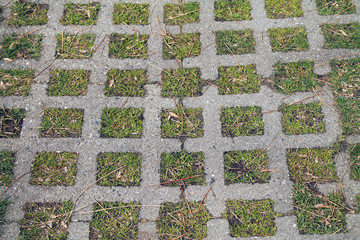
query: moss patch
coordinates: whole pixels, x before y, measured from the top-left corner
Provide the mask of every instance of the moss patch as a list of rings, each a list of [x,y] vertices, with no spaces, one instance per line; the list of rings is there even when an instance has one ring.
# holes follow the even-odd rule
[[[110,138],[140,138],[142,133],[143,125],[142,127],[143,119],[143,109],[131,108],[126,108],[122,109],[118,108],[105,108],[103,110],[101,127],[100,132],[101,137]]]
[[[329,15],[348,14],[354,13],[356,12],[354,3],[350,0],[316,0],[317,10],[318,8],[318,13],[321,15]]]
[[[23,119],[25,118],[25,110],[23,109],[0,109],[0,138],[19,138],[23,123]]]
[[[9,69],[11,70],[0,69],[0,96],[28,96],[29,94],[30,89],[33,82],[34,74],[34,70],[24,69],[26,70],[20,69]]]
[[[355,144],[349,147],[350,157],[350,175],[351,179],[358,180],[360,180],[360,144]]]
[[[124,153],[106,152],[98,154],[97,161],[98,166],[97,169],[97,174],[98,184],[102,186],[140,186],[141,165],[141,161],[142,155],[139,153]]]
[[[66,33],[57,35],[57,44],[55,56],[59,59],[90,59],[94,53],[93,46],[94,48],[95,35],[91,34],[73,35]]]
[[[14,177],[13,175],[14,173],[15,156],[15,152],[10,151],[8,150],[4,150],[0,152],[0,186],[8,186],[12,181]]]
[[[207,223],[210,219],[210,214],[206,209],[204,205],[197,202],[182,202],[175,204],[167,202],[162,204],[160,208],[160,217],[156,222],[158,231],[158,235],[159,239],[179,239],[183,238],[188,239],[205,239],[207,236]]]
[[[236,31],[230,30],[218,31],[215,33],[216,37],[217,53],[219,55],[230,55],[234,54],[235,55],[239,54],[254,53],[255,51],[255,41],[253,37],[253,30],[249,29],[245,29],[247,30],[240,30]]]
[[[253,106],[251,107],[238,107],[222,108],[221,113],[222,131],[222,135],[226,137],[248,136],[255,135],[264,135],[264,124],[262,118],[261,107]]]
[[[148,34],[140,35],[135,35],[137,34],[132,35],[120,34],[113,34],[110,36],[109,51],[109,57],[112,58],[131,58],[135,59],[144,58],[144,59],[148,58],[147,49],[147,43],[149,36]]]
[[[340,48],[355,49],[360,48],[360,24],[358,23],[350,23],[348,24],[325,24],[320,27],[322,27],[322,31],[325,38],[325,40],[324,47],[327,48],[331,49]]]
[[[67,3],[64,7],[64,14],[60,22],[63,25],[95,25],[98,18],[98,14],[100,10],[100,3],[96,3],[81,4]]]
[[[168,34],[163,37],[163,57],[166,59],[177,59],[182,61],[184,58],[196,56],[200,55],[201,44],[200,41],[200,35],[197,33],[192,33],[188,34]]]
[[[260,150],[253,150],[251,151],[239,151],[225,152],[224,155],[225,184],[244,183],[268,183],[270,178],[270,174],[268,171],[268,156],[266,151]]]
[[[273,52],[277,52],[304,51],[309,50],[309,45],[307,39],[307,34],[305,28],[301,27],[296,27],[298,28],[277,28],[268,30],[268,31],[270,38],[270,42]]]
[[[290,178],[297,183],[303,184],[304,183],[308,184],[313,182],[320,183],[338,181],[339,179],[336,174],[335,169],[334,154],[334,150],[331,148],[319,148],[309,149],[287,149],[287,156],[290,174]]]
[[[111,69],[107,75],[107,81],[105,85],[104,92],[107,97],[120,96],[142,97],[145,95],[145,91],[144,87],[147,82],[146,70],[121,70]]]
[[[89,82],[90,75],[90,71],[82,70],[69,70],[53,69],[50,74],[50,80],[48,85],[47,94],[50,96],[75,96],[86,95],[87,90],[87,86]]]
[[[301,6],[302,0],[265,0],[265,6],[267,13],[268,18],[276,18],[274,19],[281,18],[300,17],[304,14],[303,13]]]
[[[197,2],[189,2],[189,3],[167,4],[165,4],[164,9],[164,22],[165,24],[174,25],[179,25],[181,26],[188,23],[192,23],[199,22],[200,18],[199,17],[200,13],[199,12],[199,3]]]
[[[169,153],[161,153],[160,180],[163,186],[169,186],[188,185],[205,185],[204,154],[203,152],[190,153],[183,151],[179,152]],[[189,179],[183,180],[179,180],[187,178]]]
[[[231,237],[240,237],[263,236],[272,236],[276,234],[276,229],[275,218],[277,215],[273,209],[274,201],[269,199],[265,199],[263,200],[255,200],[251,201],[239,200],[228,200],[226,203],[226,207],[227,209],[225,215],[229,221],[230,227],[230,233]]]
[[[140,208],[138,202],[123,203],[121,202],[101,202],[94,205],[94,214],[90,223],[90,239],[137,239],[138,233],[138,228]]]
[[[278,62],[275,66],[274,75],[274,86],[276,90],[282,93],[289,94],[296,92],[310,91],[314,88],[315,89],[323,85],[318,79],[317,75],[313,73],[314,63],[310,61],[298,61],[300,62],[282,63]]]
[[[0,43],[0,59],[8,58],[12,60],[19,59],[39,59],[40,55],[41,47],[42,35],[33,35],[29,34],[27,35],[23,35],[11,34],[13,35],[3,36],[3,37]]]
[[[308,104],[297,104],[289,105],[283,104],[279,110],[280,110],[282,114],[282,118],[281,122],[283,127],[284,134],[298,134],[321,133],[325,133],[325,122],[323,121],[324,115],[321,111],[321,103],[313,102]]]
[[[166,110],[161,111],[161,136],[165,138],[175,138],[188,137],[193,138],[198,137],[202,137],[204,133],[203,125],[202,108],[188,109],[184,108],[182,105],[178,105],[176,109]]]
[[[148,24],[149,12],[149,4],[139,4],[123,3],[119,3],[114,5],[113,20],[113,24],[118,24],[139,25],[143,25]]]
[[[14,2],[10,16],[8,20],[7,24],[13,26],[39,25],[43,25],[47,23],[47,15],[48,5],[46,4],[40,4],[26,1],[22,0],[19,0]]]
[[[48,108],[44,110],[40,133],[41,137],[50,138],[62,138],[64,137],[77,138],[81,137],[83,121],[84,110],[80,109],[64,109],[52,108]]]
[[[250,20],[251,18],[250,11],[251,13],[251,8],[250,1],[248,0],[219,0],[215,2],[214,12],[216,21],[235,21]]]
[[[301,234],[331,234],[345,232],[347,231],[345,215],[345,211],[344,196],[339,192],[333,192],[326,197],[300,184],[294,184],[294,190],[293,199],[295,210],[297,217],[297,225]]]
[[[35,160],[32,165],[33,169],[32,176],[30,183],[36,185],[55,186],[59,185],[63,186],[67,186],[74,185],[77,171],[78,154],[69,152],[40,152],[35,156]]]
[[[243,94],[258,93],[260,90],[260,79],[257,74],[256,68],[254,64],[250,65],[242,66],[234,67],[236,66],[226,67],[222,66],[218,68],[219,74],[219,79],[217,79],[215,83],[218,85],[219,92],[223,95],[236,94]]]
[[[192,97],[201,95],[201,88],[205,85],[205,81],[200,77],[201,75],[199,68],[181,68],[179,69],[167,69],[162,72],[162,80],[161,84],[162,86],[162,90],[161,95],[164,97]]]

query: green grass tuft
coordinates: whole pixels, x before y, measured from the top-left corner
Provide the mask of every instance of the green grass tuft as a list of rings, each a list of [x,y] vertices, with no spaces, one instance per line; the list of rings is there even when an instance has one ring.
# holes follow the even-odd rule
[[[197,2],[189,2],[189,3],[167,4],[165,4],[164,9],[164,22],[165,24],[174,25],[178,25],[183,26],[184,24],[191,23],[196,23],[200,21],[199,14],[200,16],[199,3]]]
[[[191,33],[187,34],[168,34],[164,36],[163,37],[163,55],[164,59],[177,59],[182,61],[183,59],[200,55],[201,44],[200,41],[200,34],[198,33]]]
[[[250,65],[242,66],[234,67],[236,66],[226,67],[223,66],[219,67],[219,78],[215,82],[218,86],[219,91],[221,95],[238,94],[243,94],[258,93],[260,90],[260,79],[257,74],[256,68],[254,64]]]
[[[322,108],[320,103],[313,102],[308,104],[295,104],[291,105],[283,104],[279,110],[282,114],[282,118],[281,122],[283,127],[284,134],[300,134],[321,133],[325,133],[325,122],[323,121],[324,115],[321,111]]]
[[[351,49],[355,49],[360,48],[360,24],[358,23],[350,23],[348,24],[324,24],[320,27],[322,27],[322,32],[325,38],[325,40],[324,47],[330,49],[340,48]]]
[[[0,225],[8,223],[7,222],[5,219],[4,219],[8,205],[10,204],[10,201],[7,199],[2,199],[4,200],[0,200]]]
[[[131,108],[126,108],[122,109],[118,108],[105,108],[103,110],[101,127],[100,132],[101,137],[108,138],[140,138],[142,133],[143,125],[142,127],[143,119],[143,109]]]
[[[251,107],[223,107],[221,111],[222,135],[226,137],[248,136],[257,135],[264,135],[264,124],[262,118],[261,107],[253,106]]]
[[[162,75],[162,80],[161,84],[162,86],[162,90],[161,95],[164,97],[192,97],[201,95],[201,88],[205,85],[205,81],[201,77],[200,68],[180,68],[178,69],[169,69],[163,70]]]
[[[55,56],[59,59],[90,59],[94,52],[93,46],[94,48],[95,35],[91,34],[72,35],[67,33],[57,35],[57,46]]]
[[[141,4],[123,3],[119,3],[114,5],[113,22],[113,24],[117,24],[138,25],[143,25],[148,24],[149,12],[149,4]]]
[[[97,158],[97,163],[98,165],[97,170],[97,174],[98,184],[102,186],[140,186],[141,165],[141,161],[142,155],[139,153],[121,153],[109,152],[105,152],[99,154]]]
[[[24,69],[9,69],[11,70],[0,69],[0,96],[28,96],[34,77],[34,70]]]
[[[278,214],[273,211],[274,201],[269,199],[265,199],[263,200],[255,200],[251,201],[239,200],[228,200],[226,203],[226,207],[227,209],[225,215],[229,221],[230,229],[230,237],[241,237],[264,236],[272,236],[276,234],[276,229],[275,218]]]
[[[4,150],[0,152],[0,186],[9,186],[14,178],[14,172],[15,156],[15,152],[13,152],[8,150]]]
[[[360,144],[355,144],[349,147],[350,157],[350,178],[356,180],[360,180]]]
[[[146,70],[138,69],[140,70],[121,70],[111,69],[107,75],[107,81],[105,85],[104,92],[107,97],[120,96],[142,97],[145,95],[145,91],[144,87],[147,82]]]
[[[248,0],[217,0],[219,1],[215,1],[215,5],[214,9],[215,19],[217,21],[235,21],[250,20],[251,18],[250,11],[251,13],[251,8],[250,1]]]
[[[251,151],[239,151],[225,152],[224,156],[225,184],[244,183],[268,183],[270,179],[270,174],[268,171],[268,156],[266,152],[262,150],[253,150]]]
[[[48,84],[47,94],[50,96],[75,96],[86,95],[87,91],[87,86],[89,82],[90,75],[90,71],[82,70],[69,70],[53,69],[50,74],[51,75],[50,80]]]
[[[12,60],[21,59],[34,59],[38,60],[40,56],[41,47],[42,35],[33,35],[29,34],[23,35],[11,34],[13,35],[3,36],[3,37],[0,43],[0,59],[8,58]]]
[[[19,138],[23,123],[23,119],[25,118],[25,110],[23,109],[0,109],[0,138]]]
[[[270,42],[273,52],[277,52],[304,51],[309,50],[309,45],[307,39],[307,33],[304,27],[297,27],[295,28],[281,28],[269,29],[268,31],[270,38]]]
[[[81,137],[83,121],[84,110],[80,109],[64,109],[52,108],[48,108],[44,110],[40,133],[41,137],[50,138],[77,138]]]
[[[30,183],[35,185],[56,186],[69,186],[74,185],[77,172],[77,168],[78,154],[69,152],[40,152],[35,156],[35,160],[32,165],[32,169],[33,169],[31,178]]]
[[[11,26],[16,26],[39,25],[43,25],[47,23],[47,17],[48,5],[46,4],[39,4],[34,2],[30,2],[23,0],[18,0],[13,3],[11,14],[9,18],[7,24]]]
[[[20,234],[19,239],[54,239],[63,240],[67,239],[68,230],[68,226],[70,221],[72,208],[73,208],[73,203],[67,201],[62,203],[27,203],[24,208],[25,212],[25,216],[20,222]]]
[[[90,239],[137,239],[138,233],[138,224],[140,221],[139,213],[140,215],[140,207],[138,202],[123,203],[119,202],[102,202],[94,204],[94,213],[91,221],[90,222]]]
[[[360,213],[360,194],[356,196],[356,201],[358,205],[356,211],[358,213]]]
[[[321,15],[330,15],[349,14],[354,13],[356,12],[354,3],[350,0],[316,0],[317,10],[318,8],[318,13]]]
[[[100,10],[100,3],[94,2],[95,3],[81,4],[67,3],[64,7],[64,14],[60,22],[63,25],[95,25],[98,18],[98,14]]]
[[[148,34],[140,35],[135,35],[137,34],[132,35],[120,34],[113,34],[110,36],[109,51],[109,57],[112,58],[127,58],[138,59],[142,58],[144,59],[148,58],[147,47],[147,43],[149,36]]]
[[[265,0],[265,6],[267,13],[268,18],[277,19],[281,18],[300,17],[304,14],[303,13],[301,6],[302,0]]]
[[[216,37],[217,53],[219,55],[232,55],[232,54],[236,55],[241,54],[254,53],[255,51],[255,41],[253,35],[253,30],[249,29],[245,29],[247,30],[240,30],[236,31],[230,30],[218,31],[215,33]]]
[[[185,151],[180,152],[166,153],[162,153],[161,155],[160,176],[160,180],[163,186],[168,186],[172,187],[180,185],[205,185],[204,153],[200,152],[193,153],[189,153]],[[177,180],[183,179],[188,177],[189,179],[178,181],[174,181]]]
[[[205,239],[207,236],[207,223],[211,218],[209,213],[204,205],[197,202],[181,202],[176,204],[167,202],[161,205],[160,210],[160,217],[156,221],[158,231],[158,235],[159,239],[163,240],[178,239]]]

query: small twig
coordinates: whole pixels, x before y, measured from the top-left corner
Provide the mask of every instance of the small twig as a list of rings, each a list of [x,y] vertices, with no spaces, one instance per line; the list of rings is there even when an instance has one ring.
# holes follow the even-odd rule
[[[51,66],[54,62],[56,59],[55,57],[48,66],[47,66],[34,76],[34,78],[35,78],[41,74],[43,72],[50,67],[51,67]]]
[[[107,35],[105,35],[99,44],[94,50],[95,53],[100,46],[101,46],[105,39],[106,39]]]
[[[204,174],[199,174],[201,175],[197,175],[184,178],[180,179],[172,180],[164,182],[157,184],[155,184],[144,186],[145,187],[157,186],[160,185],[167,184],[175,182],[182,181],[193,178],[197,177],[204,176]]]
[[[196,212],[198,212],[203,204],[205,199],[207,196],[209,192],[212,188],[211,184],[208,190],[202,199],[199,206],[196,210]]]

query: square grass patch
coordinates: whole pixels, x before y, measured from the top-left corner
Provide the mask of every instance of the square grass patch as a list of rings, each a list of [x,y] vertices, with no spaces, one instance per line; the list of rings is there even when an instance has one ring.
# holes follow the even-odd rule
[[[219,77],[215,83],[218,87],[219,91],[221,95],[242,94],[258,93],[260,90],[260,83],[261,85],[260,79],[257,74],[256,68],[254,64],[250,65],[242,66],[237,67],[233,66],[228,67],[222,66],[218,69],[219,73]]]
[[[142,155],[139,153],[123,153],[109,152],[105,152],[99,154],[97,158],[97,174],[98,184],[102,186],[140,186],[141,164]]]
[[[178,34],[171,34],[169,33],[163,37],[163,58],[166,59],[177,59],[182,61],[185,58],[192,57],[200,55],[201,44],[200,41],[200,34],[198,33]]]
[[[86,95],[87,91],[87,86],[89,82],[90,75],[90,71],[82,70],[71,70],[53,69],[50,74],[50,80],[48,84],[47,94],[50,96],[81,96]]]
[[[334,149],[330,148],[317,148],[309,149],[289,149],[286,151],[288,162],[290,177],[293,181],[300,184],[317,183],[321,183],[337,181],[340,179],[336,176],[335,168],[334,153]]]
[[[269,199],[262,200],[254,200],[250,201],[240,200],[228,200],[226,203],[226,207],[227,209],[225,215],[229,222],[230,228],[230,237],[241,237],[264,236],[271,236],[275,235],[277,230],[275,222],[275,218],[278,214],[274,212],[274,201]]]
[[[11,202],[7,199],[2,199],[4,200],[0,200],[0,226],[7,223],[8,222],[4,219],[6,212],[7,208],[10,203]]]
[[[339,61],[331,61],[332,72],[330,76],[330,80],[333,91],[336,97],[336,102],[340,108],[341,116],[341,121],[344,135],[359,134],[360,132],[360,80],[359,82],[360,74],[360,58],[356,58],[352,59]]]
[[[118,108],[104,108],[103,112],[101,120],[102,120],[100,132],[100,136],[104,138],[140,138],[142,134],[143,124],[143,114],[144,110],[135,108],[126,108],[122,109]]]
[[[180,138],[189,137],[191,138],[202,137],[204,133],[202,112],[202,108],[186,109],[182,105],[178,105],[176,109],[171,109],[163,110],[160,115],[161,117],[161,137],[166,138]]]
[[[215,33],[216,37],[217,53],[219,55],[234,55],[251,53],[255,53],[255,41],[253,35],[253,30],[249,29],[241,30],[236,31],[230,30],[218,31]]]
[[[81,137],[83,121],[84,110],[80,109],[66,109],[52,108],[48,108],[44,110],[42,121],[40,133],[41,137],[50,138],[77,138]]]
[[[42,35],[36,35],[28,34],[22,35],[13,34],[11,35],[4,36],[0,42],[0,59],[4,59],[6,58],[11,60],[22,59],[34,59],[38,60],[40,56],[42,37]]]
[[[20,222],[20,234],[19,239],[59,239],[63,240],[67,239],[68,229],[69,224],[71,216],[71,212],[73,208],[73,203],[68,201],[61,203],[29,203],[25,204],[24,209],[25,213],[24,217]]]
[[[8,150],[4,150],[0,152],[0,186],[9,186],[14,178],[14,174],[15,156],[15,152],[13,152]]]
[[[172,187],[180,185],[204,185],[205,183],[204,157],[204,153],[201,152],[189,153],[185,151],[169,153],[161,153],[160,176],[160,180],[163,186],[168,186]]]
[[[62,34],[59,34],[56,36],[57,40],[57,44],[55,56],[59,59],[90,59],[94,52],[93,46],[94,48],[95,35],[91,34],[84,34],[76,35],[78,34],[73,35],[66,33]]]
[[[201,77],[200,68],[180,68],[178,69],[171,69],[163,70],[162,75],[162,83],[161,81],[162,89],[161,96],[166,97],[191,97],[198,96],[202,94],[201,89],[205,85],[205,81]]]
[[[11,26],[16,26],[37,25],[43,25],[47,23],[47,17],[48,5],[46,4],[40,4],[23,0],[19,0],[14,2],[10,16],[8,20],[7,24]]]
[[[314,62],[310,61],[298,61],[300,62],[282,63],[278,62],[274,67],[274,86],[277,91],[286,94],[290,94],[296,92],[303,92],[310,91],[319,87],[323,85],[318,79],[318,77],[313,71],[314,66]]]
[[[183,26],[184,24],[191,23],[198,23],[200,20],[199,16],[200,14],[199,3],[197,2],[190,2],[186,3],[170,4],[165,4],[164,9],[164,23],[170,25],[178,25]]]
[[[0,109],[0,138],[19,138],[25,116],[25,110],[23,109]]]
[[[140,206],[138,202],[123,203],[121,202],[102,202],[94,204],[94,213],[91,221],[90,222],[90,232],[89,239],[137,239],[138,233],[138,224],[140,221],[139,213],[140,215]]]
[[[250,107],[223,107],[221,110],[222,135],[226,137],[248,136],[257,135],[264,135],[264,124],[262,118],[261,107],[255,106]]]
[[[113,20],[113,24],[137,25],[143,25],[148,24],[149,12],[149,4],[141,4],[123,3],[119,3],[114,5]]]
[[[207,222],[212,218],[204,205],[200,203],[193,201],[189,203],[183,201],[175,204],[167,202],[163,203],[160,208],[160,215],[156,222],[157,227],[158,231],[158,235],[159,239],[163,240],[178,239],[205,239],[207,236]]]
[[[251,8],[250,1],[248,0],[219,0],[215,2],[214,10],[215,18],[216,21],[235,21],[250,20],[251,18],[250,11],[251,13]]]
[[[321,26],[323,35],[324,35],[325,39],[324,47],[330,49],[340,48],[351,49],[355,49],[360,48],[360,24],[358,23],[351,23],[347,24],[324,24]]]
[[[63,25],[95,25],[98,18],[98,14],[100,10],[100,3],[96,2],[95,3],[81,4],[68,3],[64,5],[64,13],[62,18],[60,22]]]
[[[251,151],[233,151],[224,153],[224,158],[225,184],[244,183],[268,183],[270,179],[270,174],[268,170],[268,156],[266,151],[260,150],[253,150]]]
[[[34,77],[34,70],[24,69],[10,69],[8,70],[4,69],[0,69],[0,96],[28,96]]]
[[[139,69],[137,70],[123,70],[111,69],[107,75],[107,79],[104,90],[105,96],[110,97],[118,96],[141,97],[145,96],[145,90],[144,88],[147,82],[146,70]]]
[[[321,104],[316,102],[306,104],[295,104],[291,105],[283,104],[279,109],[282,114],[282,119],[281,121],[283,130],[285,134],[300,134],[321,133],[325,133],[325,122],[323,121],[324,115],[321,110],[322,109]]]
[[[360,180],[360,144],[355,144],[351,146],[350,146],[349,150],[350,156],[350,175],[351,179],[358,180]]]
[[[109,58],[118,58],[122,59],[125,58],[140,59],[144,59],[148,58],[147,49],[147,43],[149,36],[148,34],[141,35],[137,34],[130,35],[122,34],[113,34],[110,36],[109,51]]]
[[[332,234],[346,232],[347,230],[345,215],[345,207],[343,195],[339,192],[332,192],[326,197],[300,184],[295,184],[294,186],[293,201],[295,210],[297,217],[297,224],[300,234]]]
[[[78,154],[69,152],[40,152],[35,156],[35,160],[32,165],[32,174],[31,178],[30,183],[34,185],[57,186],[69,186],[74,185],[77,171]]]
[[[325,0],[327,1],[321,0],[316,0],[317,9],[319,14],[322,15],[334,15],[347,14],[351,14],[356,12],[354,3],[350,0]]]
[[[277,19],[295,17],[301,17],[303,14],[302,7],[301,9],[302,0],[265,0],[265,7],[267,12],[267,16],[268,18]]]
[[[297,27],[295,28],[277,28],[268,30],[268,31],[270,38],[270,42],[273,52],[277,52],[304,51],[309,50],[309,45],[307,39],[307,34],[305,28],[301,27]]]

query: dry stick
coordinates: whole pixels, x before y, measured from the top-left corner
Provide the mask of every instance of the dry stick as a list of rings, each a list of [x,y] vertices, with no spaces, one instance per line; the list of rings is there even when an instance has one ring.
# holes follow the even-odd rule
[[[313,91],[319,99],[320,101],[326,105],[331,109],[335,111],[335,109],[330,105],[323,100],[319,95],[314,88],[312,89]]]
[[[204,176],[204,174],[199,174],[201,175],[196,175],[180,179],[172,180],[164,182],[157,184],[155,184],[144,186],[145,188],[153,186],[159,186],[157,185],[167,184],[175,182],[182,181],[193,178],[197,177]]]
[[[193,215],[190,207],[188,201],[184,192],[179,183],[179,187],[181,191],[185,201],[187,205],[189,211],[192,217],[193,217]]]
[[[108,35],[105,35],[99,44],[94,50],[94,52],[100,47]]]
[[[48,66],[47,66],[38,73],[35,75],[33,79],[40,75],[40,74],[50,67],[51,67],[51,66],[54,62],[56,59],[55,57]]]
[[[196,210],[197,213],[200,209],[203,203],[209,192],[212,188],[211,184],[208,190],[202,199],[202,200],[199,206]]]
[[[129,208],[129,206],[116,206],[118,207],[114,207],[99,209],[91,211],[79,212],[75,214],[77,215],[92,213],[99,212],[107,210],[111,210],[123,208]],[[132,207],[161,207],[161,205],[132,205]],[[93,204],[91,203],[92,204],[88,204],[81,207],[73,211],[76,212]]]

